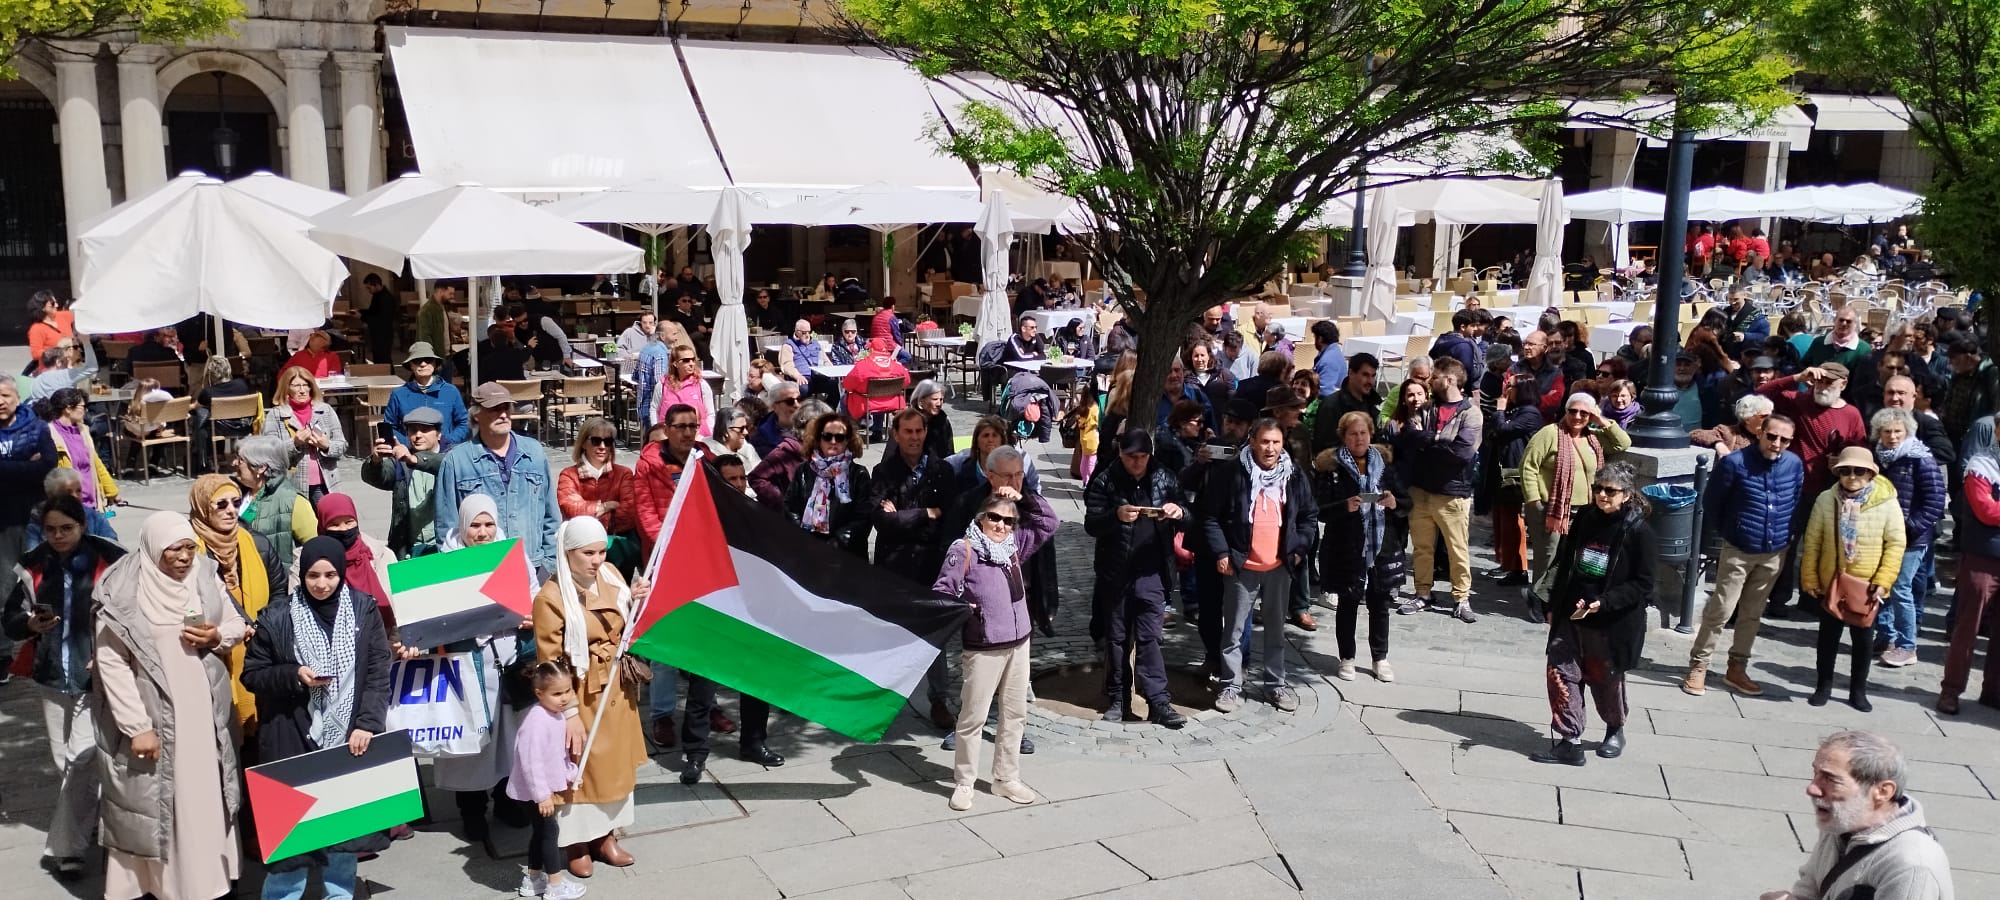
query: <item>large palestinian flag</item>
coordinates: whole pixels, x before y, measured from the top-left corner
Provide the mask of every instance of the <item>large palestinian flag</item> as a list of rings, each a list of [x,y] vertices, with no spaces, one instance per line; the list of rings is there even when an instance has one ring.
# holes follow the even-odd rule
[[[258,845],[266,863],[338,844],[422,818],[423,806],[413,748],[406,732],[392,730],[373,737],[367,751],[357,758],[343,745],[245,769],[247,791],[257,832]]]
[[[394,562],[388,566],[390,605],[395,616],[399,641],[406,647],[430,648],[517,628],[531,613],[534,588],[521,540],[514,539]]]
[[[707,466],[694,466],[703,477],[684,478],[662,533],[667,536],[652,592],[636,623],[632,653],[702,675],[861,741],[878,740],[923,678],[948,636],[965,622],[970,607],[812,538],[786,518],[761,507],[733,489]]]

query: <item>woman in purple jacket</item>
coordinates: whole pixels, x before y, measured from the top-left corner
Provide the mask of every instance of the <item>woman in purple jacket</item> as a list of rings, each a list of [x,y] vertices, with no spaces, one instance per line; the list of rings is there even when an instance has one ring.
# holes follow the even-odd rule
[[[958,811],[970,809],[976,777],[980,734],[996,696],[999,706],[990,788],[993,794],[1021,804],[1033,803],[1038,795],[1019,780],[1019,752],[1024,724],[1030,661],[1029,638],[1034,626],[1027,605],[1021,563],[1051,539],[1059,526],[1057,516],[1044,499],[1001,486],[984,502],[962,538],[949,545],[934,591],[964,600],[974,609],[964,628],[961,666],[963,683],[958,720],[951,808]]]

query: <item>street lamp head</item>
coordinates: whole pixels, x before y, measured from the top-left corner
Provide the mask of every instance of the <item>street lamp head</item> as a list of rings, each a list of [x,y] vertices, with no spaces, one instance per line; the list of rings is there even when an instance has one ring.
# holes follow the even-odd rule
[[[218,173],[225,176],[232,173],[235,165],[235,154],[237,147],[238,135],[226,122],[226,104],[223,93],[223,83],[226,73],[220,71],[212,72],[215,80],[218,116],[218,124],[211,134],[211,142],[215,165]]]

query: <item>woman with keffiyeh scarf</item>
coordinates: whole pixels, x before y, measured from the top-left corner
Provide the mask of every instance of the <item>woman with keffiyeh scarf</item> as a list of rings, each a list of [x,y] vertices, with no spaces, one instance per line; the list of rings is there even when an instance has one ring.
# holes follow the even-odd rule
[[[1315,491],[1326,530],[1320,544],[1320,569],[1331,579],[1328,587],[1341,597],[1334,623],[1340,657],[1336,677],[1348,681],[1355,680],[1355,633],[1361,605],[1366,604],[1369,614],[1368,638],[1375,677],[1383,683],[1395,680],[1388,659],[1390,597],[1405,575],[1408,528],[1408,489],[1384,449],[1369,445],[1375,422],[1364,412],[1348,412],[1336,425],[1340,445],[1322,451],[1314,458]]]
[[[786,508],[795,523],[809,534],[864,557],[871,520],[865,503],[870,491],[869,471],[858,461],[866,446],[852,420],[840,413],[827,413],[809,424],[803,437],[807,459],[799,469],[786,493]]]
[[[373,736],[384,729],[390,694],[391,652],[375,598],[346,582],[346,550],[336,538],[320,535],[308,541],[299,553],[300,585],[284,602],[273,602],[259,620],[244,663],[242,682],[257,699],[259,727],[255,743],[259,762],[271,762],[341,745],[357,756],[366,751]],[[313,868],[320,868],[328,896],[352,895],[358,854],[383,851],[390,843],[387,830],[269,864],[263,891],[264,900],[296,900],[303,894]]]

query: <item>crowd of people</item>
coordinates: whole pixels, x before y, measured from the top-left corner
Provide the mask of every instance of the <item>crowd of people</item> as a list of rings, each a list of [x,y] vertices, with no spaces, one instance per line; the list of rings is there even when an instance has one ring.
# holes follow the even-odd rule
[[[461,395],[433,342],[417,342],[360,466],[362,484],[387,493],[387,520],[363,521],[341,471],[350,440],[319,390],[313,356],[281,371],[271,406],[237,443],[229,474],[195,478],[185,510],[152,514],[128,553],[102,521],[117,494],[69,415],[83,400],[58,387],[33,411],[0,379],[0,476],[47,489],[0,496],[0,548],[27,576],[6,586],[5,627],[41,691],[59,791],[44,862],[58,878],[80,878],[91,836],[110,852],[107,897],[207,898],[224,894],[241,871],[241,768],[323,749],[362,753],[387,723],[391,663],[437,652],[472,653],[483,671],[489,737],[476,755],[440,759],[433,770],[475,844],[488,840],[491,818],[533,831],[522,894],[572,899],[597,865],[633,865],[617,834],[634,820],[635,771],[649,753],[680,755],[682,783],[698,782],[718,736],[733,734],[741,760],[776,768],[768,702],[744,695],[732,720],[711,680],[619,652],[650,587],[643,569],[685,476],[706,469],[789,527],[975,608],[956,645],[959,690],[943,654],[925,678],[924,715],[955,755],[951,809],[969,809],[990,728],[990,791],[1017,804],[1039,799],[1022,777],[1032,638],[1055,630],[1057,522],[1020,420],[984,416],[960,448],[938,382],[923,381],[889,405],[831,406],[809,372],[820,348],[800,321],[778,364],[733,404],[705,383],[691,324],[646,315],[627,336],[638,362],[640,451],[630,467],[618,460],[621,422],[577,422],[566,466],[537,438],[516,432],[516,400],[505,387],[479,378]],[[1578,327],[1551,313],[1522,332],[1473,308],[1383,391],[1381,360],[1343,349],[1337,322],[1313,322],[1308,350],[1242,307],[1191,322],[1157,398],[1133,397],[1140,361],[1130,330],[1116,332],[1063,422],[1094,551],[1087,629],[1105,654],[1104,719],[1181,729],[1190,700],[1229,714],[1254,698],[1289,713],[1301,702],[1286,664],[1286,628],[1318,630],[1314,606],[1333,610],[1338,679],[1392,682],[1390,616],[1434,612],[1473,627],[1472,516],[1490,517],[1497,566],[1482,577],[1522,589],[1521,614],[1548,628],[1545,682],[1554,737],[1537,762],[1584,765],[1588,691],[1603,731],[1594,754],[1614,760],[1626,747],[1624,678],[1643,656],[1660,546],[1627,451],[1651,347],[1647,329],[1599,359]],[[1818,619],[1816,706],[1830,700],[1843,636],[1849,641],[1848,703],[1866,712],[1869,667],[1913,665],[1942,533],[1953,538],[1960,568],[1937,710],[1954,715],[2000,578],[2000,456],[1992,424],[2000,383],[1957,314],[1901,328],[1878,350],[1843,310],[1825,336],[1765,338],[1761,313],[1732,301],[1695,329],[1675,367],[1690,444],[1717,454],[1706,503],[1719,543],[1716,589],[1702,619],[1682,688],[1702,695],[1716,637],[1733,629],[1724,684],[1747,697],[1761,693],[1749,669],[1760,623],[1794,609]],[[442,648],[403,645],[390,603],[389,561],[518,539],[532,568],[533,614],[501,632]],[[329,897],[352,891],[358,858],[391,850],[387,831],[271,865],[263,896],[297,898],[316,877]],[[1167,686],[1163,633],[1192,623],[1211,693],[1179,698]],[[1905,819],[1872,785],[1901,783],[1871,745],[1849,741],[1850,785]],[[1004,353],[1031,360],[1049,352],[1025,317]],[[850,321],[827,353],[852,359],[865,345]],[[2000,664],[1990,653],[1982,703],[2000,707]],[[602,720],[592,756],[577,769],[585,722]],[[871,418],[886,439],[878,462],[864,464]],[[869,356],[895,362],[894,330]]]

